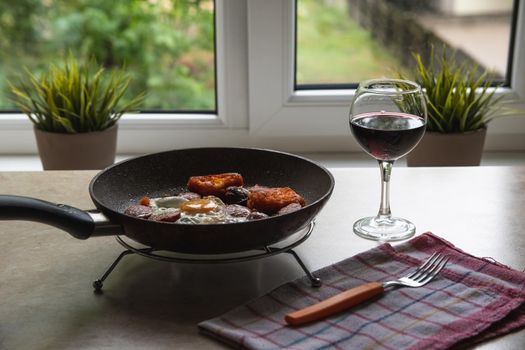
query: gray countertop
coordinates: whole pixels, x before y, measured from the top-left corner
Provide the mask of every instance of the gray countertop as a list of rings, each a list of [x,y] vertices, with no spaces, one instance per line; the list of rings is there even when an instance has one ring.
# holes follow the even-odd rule
[[[90,283],[101,276],[123,249],[113,237],[101,237],[80,241],[57,229],[37,223],[14,221],[0,221],[0,349],[195,349],[224,348],[221,344],[198,334],[196,324],[200,321],[216,316],[303,274],[302,270],[289,254],[282,254],[249,262],[199,265],[162,262],[135,255],[125,256],[105,282],[102,295],[94,293]],[[391,201],[393,213],[410,219],[416,223],[418,233],[431,231],[476,256],[490,257],[519,270],[525,269],[525,167],[474,167],[470,168],[405,168],[393,169]],[[308,267],[314,270],[375,246],[377,243],[359,238],[351,232],[352,223],[360,217],[375,214],[379,203],[379,170],[372,168],[332,168],[337,183],[332,198],[318,217],[316,227],[311,237],[295,249]],[[0,193],[30,196],[85,209],[94,208],[88,193],[88,184],[96,171],[58,171],[54,172],[0,172]],[[484,343],[478,348],[499,348],[520,349],[525,342],[524,330]]]

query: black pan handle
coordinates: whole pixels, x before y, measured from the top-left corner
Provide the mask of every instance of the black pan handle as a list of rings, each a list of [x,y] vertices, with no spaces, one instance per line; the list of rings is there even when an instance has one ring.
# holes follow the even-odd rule
[[[0,220],[23,220],[34,221],[51,225],[67,232],[77,239],[86,239],[90,237],[96,229],[96,224],[93,218],[88,212],[63,204],[56,204],[42,200],[28,197],[9,195],[0,195]]]

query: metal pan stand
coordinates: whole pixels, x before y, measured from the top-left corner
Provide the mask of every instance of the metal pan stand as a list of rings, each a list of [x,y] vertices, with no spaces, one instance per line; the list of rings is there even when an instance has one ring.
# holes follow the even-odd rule
[[[309,238],[315,226],[315,222],[311,221],[306,227],[285,240],[274,245],[261,247],[261,248],[244,252],[228,254],[205,255],[183,254],[172,252],[156,250],[150,247],[136,247],[123,236],[116,236],[116,241],[126,249],[114,261],[100,278],[96,280],[92,284],[95,292],[102,292],[103,283],[123,258],[124,257],[131,254],[137,254],[149,258],[162,261],[174,263],[188,263],[199,264],[222,263],[231,263],[248,261],[267,257],[282,253],[287,253],[293,256],[310,281],[312,287],[320,287],[322,283],[321,280],[310,272],[293,248],[302,243]]]

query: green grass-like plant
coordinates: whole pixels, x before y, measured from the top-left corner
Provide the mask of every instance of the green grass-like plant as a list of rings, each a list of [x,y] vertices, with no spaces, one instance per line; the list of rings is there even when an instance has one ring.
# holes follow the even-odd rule
[[[478,67],[464,64],[460,65],[455,60],[455,55],[448,56],[444,48],[437,65],[434,59],[434,51],[432,50],[428,66],[424,64],[420,55],[416,53],[413,55],[416,61],[415,80],[424,90],[428,98],[427,103],[428,114],[427,131],[445,133],[461,133],[486,128],[488,123],[494,119],[506,116],[516,115],[516,111],[506,106],[511,101],[504,101],[503,96],[495,94],[498,87],[492,87],[493,80],[491,72],[487,70],[479,74]]]
[[[126,92],[130,83],[130,79],[125,73],[114,71],[108,74],[103,67],[97,65],[93,60],[84,65],[79,64],[73,55],[69,54],[62,67],[51,64],[46,72],[41,77],[37,77],[26,68],[24,77],[16,84],[9,82],[10,97],[19,109],[28,116],[37,128],[44,131],[60,133],[80,133],[104,130],[114,125],[124,113],[135,110],[142,102],[145,95],[141,93],[122,106],[118,106],[120,101]]]

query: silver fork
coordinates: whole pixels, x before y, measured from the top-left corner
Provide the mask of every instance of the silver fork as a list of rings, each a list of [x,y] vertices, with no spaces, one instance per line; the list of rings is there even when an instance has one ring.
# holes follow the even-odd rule
[[[445,266],[448,261],[448,257],[438,253],[434,253],[420,266],[414,271],[405,276],[393,281],[387,281],[382,284],[384,288],[392,286],[401,286],[412,287],[416,288],[424,285],[431,281]]]
[[[448,262],[448,257],[438,253],[434,253],[420,266],[412,272],[396,280],[381,283],[377,282],[371,282],[348,290],[315,304],[294,312],[290,313],[285,316],[285,320],[289,325],[296,326],[322,319],[328,316],[341,312],[373,297],[382,294],[386,288],[397,286],[413,287],[414,288],[420,287],[428,283],[438,275]]]

